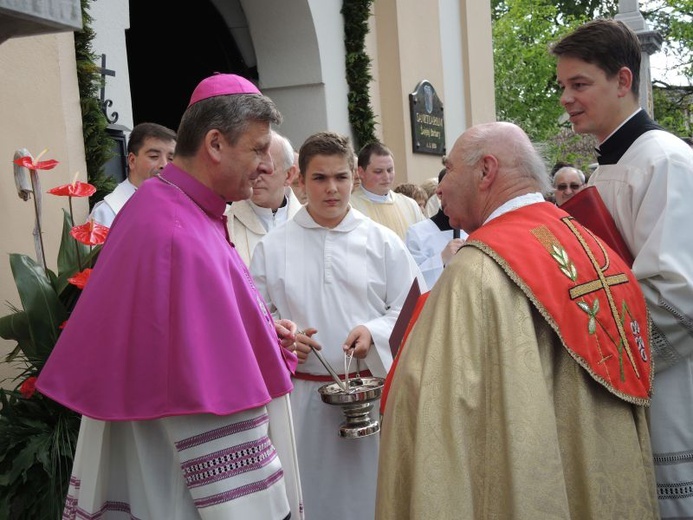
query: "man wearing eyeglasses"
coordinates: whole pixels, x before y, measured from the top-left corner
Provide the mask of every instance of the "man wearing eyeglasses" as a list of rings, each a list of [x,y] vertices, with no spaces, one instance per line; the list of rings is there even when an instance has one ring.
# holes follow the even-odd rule
[[[556,204],[560,206],[574,195],[580,191],[585,187],[585,174],[580,170],[571,166],[565,166],[556,171],[553,180],[553,184]]]

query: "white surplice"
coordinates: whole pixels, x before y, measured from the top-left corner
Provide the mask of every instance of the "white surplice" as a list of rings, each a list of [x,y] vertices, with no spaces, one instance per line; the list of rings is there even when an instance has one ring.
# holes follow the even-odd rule
[[[374,342],[365,363],[361,362],[361,370],[368,368],[376,377],[384,377],[392,364],[389,337],[413,281],[416,276],[425,291],[425,286],[419,270],[404,244],[395,233],[352,208],[340,224],[332,229],[320,227],[303,207],[291,220],[267,234],[256,247],[251,264],[251,270],[257,286],[276,318],[292,319],[300,329],[313,327],[319,331],[312,337],[324,347],[321,352],[338,373],[344,374],[344,355],[342,347],[350,330],[361,323],[369,328]],[[291,399],[298,449],[298,457],[307,519],[342,518],[370,519],[374,517],[379,435],[355,439],[340,438],[337,431],[344,418],[341,408],[322,402],[317,388],[327,383],[294,379],[295,386]],[[297,372],[325,375],[329,374],[314,354],[298,367]],[[373,407],[373,416],[377,418],[378,402]],[[354,372],[356,363],[354,359],[349,372]]]
[[[113,221],[120,210],[135,192],[137,188],[127,179],[118,184],[112,192],[105,196],[103,200],[98,202],[93,208],[89,218],[100,224],[108,227],[112,226]]]
[[[431,288],[443,272],[444,265],[442,259],[441,253],[453,238],[453,230],[441,230],[432,219],[427,219],[411,225],[407,231],[405,239],[405,244],[420,268],[428,287]],[[467,235],[464,231],[460,231],[460,238],[465,239]]]
[[[237,201],[227,206],[225,214],[228,218],[227,226],[231,240],[245,264],[249,266],[255,246],[268,231],[280,225],[287,220],[293,217],[302,205],[291,189],[286,188],[286,204],[275,211],[257,206],[249,200]]]
[[[589,183],[596,186],[635,259],[632,269],[640,283],[653,320],[652,352],[656,371],[650,417],[652,443],[657,477],[661,518],[693,517],[693,371],[693,232],[688,228],[693,220],[693,152],[679,137],[654,129],[643,134],[635,140],[616,164],[602,165],[592,174]]]

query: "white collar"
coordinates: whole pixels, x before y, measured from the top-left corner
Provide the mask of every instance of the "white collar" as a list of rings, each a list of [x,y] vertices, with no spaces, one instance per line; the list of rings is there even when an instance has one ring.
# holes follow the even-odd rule
[[[287,220],[288,216],[288,201],[285,197],[285,202],[283,206],[279,207],[276,211],[269,208],[261,207],[254,203],[248,198],[248,203],[263,225],[266,231],[268,231],[277,226],[277,224],[281,223]]]
[[[379,195],[369,191],[362,186],[361,184],[360,188],[364,193],[367,199],[373,202],[377,203],[381,203],[392,202],[393,198],[391,194],[391,190],[390,189],[386,195]]]
[[[535,192],[522,195],[509,200],[494,210],[484,222],[482,225],[487,223],[493,219],[513,210],[515,210],[528,205],[546,201],[544,197],[540,192]]]

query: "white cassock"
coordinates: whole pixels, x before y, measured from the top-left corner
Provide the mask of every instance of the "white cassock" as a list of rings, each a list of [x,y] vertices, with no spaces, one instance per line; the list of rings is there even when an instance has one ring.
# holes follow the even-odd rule
[[[241,200],[228,205],[225,214],[228,219],[227,223],[230,239],[246,265],[249,265],[255,247],[262,237],[266,235],[268,231],[277,227],[287,220],[293,217],[302,205],[290,188],[286,188],[287,203],[275,211],[257,206],[250,200]]]
[[[345,358],[342,347],[350,330],[359,325],[367,326],[375,342],[360,370],[368,368],[374,376],[384,378],[392,363],[389,338],[414,278],[425,288],[419,269],[403,243],[395,233],[351,208],[340,224],[332,229],[322,227],[315,222],[304,207],[289,221],[268,233],[255,248],[250,268],[258,288],[276,318],[291,319],[300,329],[315,328],[319,331],[312,337],[322,345],[322,354],[340,375],[344,373]],[[294,379],[295,387],[291,397],[300,471],[307,519],[346,518],[374,519],[379,434],[352,440],[339,437],[338,430],[344,418],[341,408],[322,402],[317,388],[329,383]],[[310,355],[305,363],[298,366],[297,372],[324,375],[329,374],[314,354]],[[377,401],[372,412],[376,418],[379,405]],[[355,370],[355,359],[349,371]]]
[[[134,195],[136,188],[128,179],[126,179],[118,184],[114,190],[106,196],[94,206],[89,216],[90,219],[104,226],[111,227],[115,217],[132,195]]]
[[[653,395],[650,416],[650,427],[662,518],[680,518],[693,516],[693,345],[693,233],[690,228],[693,218],[693,151],[679,138],[666,132],[655,130],[641,134],[615,164],[600,165],[588,181],[596,186],[635,259],[632,268],[642,287],[653,320],[652,350],[655,371]]]
[[[407,231],[405,238],[405,244],[418,265],[425,279],[428,288],[432,288],[434,284],[443,272],[444,265],[442,260],[441,253],[447,245],[453,238],[453,230],[441,230],[432,219],[427,219],[411,225]],[[460,231],[460,238],[466,239],[467,233]]]
[[[291,508],[291,519],[303,520],[300,492],[296,478],[297,473],[291,453],[291,416],[288,412],[288,395],[284,395],[261,407],[225,416],[209,414],[187,415],[140,421],[100,421],[83,416],[62,520],[97,518],[105,520],[122,518],[182,520],[220,520],[261,518],[281,520],[287,517]]]

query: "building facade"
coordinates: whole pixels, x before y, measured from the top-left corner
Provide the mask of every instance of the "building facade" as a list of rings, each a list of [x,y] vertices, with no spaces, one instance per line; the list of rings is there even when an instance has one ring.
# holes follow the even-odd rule
[[[148,0],[146,14],[140,2],[124,0],[93,0],[89,11],[95,36],[92,50],[102,58],[105,82],[103,96],[109,103],[105,112],[114,130],[125,134],[138,122],[153,121],[175,128],[196,83],[215,71],[240,73],[256,81],[261,90],[276,102],[285,119],[279,130],[298,148],[308,135],[325,129],[352,135],[349,123],[342,0],[184,0],[180,2]],[[23,253],[35,257],[33,203],[19,199],[11,171],[14,152],[24,147],[35,156],[47,147],[46,157],[61,161],[56,169],[42,173],[43,230],[48,267],[55,270],[65,199],[44,194],[46,190],[75,179],[87,181],[74,48],[73,27],[82,23],[74,17],[76,0],[43,1],[47,12],[23,11],[15,0],[0,0],[0,68],[3,78],[0,100],[0,154],[6,166],[0,178],[0,234],[0,301],[20,306],[9,264],[9,253]],[[370,97],[376,120],[376,134],[394,151],[398,182],[419,182],[438,174],[443,153],[415,153],[409,97],[423,80],[431,84],[444,108],[445,148],[450,149],[456,137],[471,125],[495,119],[490,2],[475,0],[375,0],[365,46],[372,63]],[[85,200],[75,200],[76,223],[84,222],[89,211]],[[0,355],[4,356],[14,344],[0,339]],[[7,375],[5,366],[0,365],[0,378]]]

